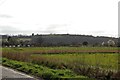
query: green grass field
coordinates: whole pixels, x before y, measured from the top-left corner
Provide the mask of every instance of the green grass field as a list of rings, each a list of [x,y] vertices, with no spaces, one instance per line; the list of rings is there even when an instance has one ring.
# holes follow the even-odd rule
[[[106,75],[110,73],[108,72],[117,72],[118,70],[118,62],[119,56],[117,52],[108,52],[111,50],[118,50],[118,48],[116,47],[35,47],[32,47],[28,48],[2,48],[3,57],[14,60],[18,60],[19,61],[32,63],[48,67],[52,69],[68,69],[74,71],[75,73],[80,75],[92,77],[95,76],[103,74]],[[92,51],[99,51],[95,53],[96,52],[72,52],[77,50]],[[104,50],[109,51],[104,53],[102,52],[100,52],[101,50],[102,51]],[[40,54],[44,52],[45,54]],[[55,54],[52,54],[53,53]],[[97,75],[96,74],[97,72]]]
[[[46,62],[52,65],[53,64],[58,64],[58,65],[62,64],[70,66],[68,67],[73,66],[73,67],[75,66],[79,66],[83,65],[87,66],[100,67],[104,69],[106,69],[117,70],[118,68],[118,54],[116,53],[113,54],[109,53],[105,54],[107,53],[96,53],[92,54],[86,53],[77,53],[69,54],[65,53],[67,54],[47,54],[41,55],[37,54],[33,54],[31,57],[33,60],[34,61],[38,63],[44,63],[45,65],[45,61]]]

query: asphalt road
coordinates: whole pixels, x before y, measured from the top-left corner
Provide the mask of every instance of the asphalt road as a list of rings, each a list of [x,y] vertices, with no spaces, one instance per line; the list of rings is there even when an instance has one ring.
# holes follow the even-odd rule
[[[36,79],[35,78],[28,75],[14,70],[6,67],[4,67],[0,65],[0,79],[5,80],[38,80]],[[2,73],[2,74],[1,75],[1,73]]]

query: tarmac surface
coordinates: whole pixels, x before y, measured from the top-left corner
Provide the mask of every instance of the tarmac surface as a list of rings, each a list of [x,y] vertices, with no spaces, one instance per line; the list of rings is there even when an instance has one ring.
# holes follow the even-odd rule
[[[39,80],[37,79],[36,79],[33,77],[21,72],[14,70],[10,68],[6,67],[0,65],[0,80]]]

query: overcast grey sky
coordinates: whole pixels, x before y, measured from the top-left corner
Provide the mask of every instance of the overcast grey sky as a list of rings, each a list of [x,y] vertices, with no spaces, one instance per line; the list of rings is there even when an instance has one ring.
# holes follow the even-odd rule
[[[118,1],[120,0],[0,0],[0,30],[1,28],[0,34],[29,34],[33,33],[38,34],[58,33],[62,33],[67,34],[65,33],[74,34],[82,34],[98,36],[111,36],[115,37],[118,36]]]

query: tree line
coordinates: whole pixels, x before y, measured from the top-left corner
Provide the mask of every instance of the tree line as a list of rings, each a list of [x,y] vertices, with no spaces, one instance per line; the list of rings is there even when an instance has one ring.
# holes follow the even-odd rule
[[[60,42],[56,44],[48,43],[44,43],[43,45],[44,40],[45,39],[39,36],[35,36],[34,38],[30,38],[30,40],[23,40],[25,39],[21,40],[20,38],[16,37],[8,36],[7,39],[2,39],[2,47],[39,47],[44,46],[42,47],[47,46],[76,46],[74,47],[83,46],[93,46],[91,47],[100,46],[113,46],[120,47],[120,40],[119,42],[120,38],[118,39],[118,43],[116,43],[112,40],[108,40],[107,43],[103,42],[101,44],[99,43],[94,43],[93,45],[89,44],[89,42],[88,41],[84,41],[80,44],[73,42],[70,44],[65,44],[61,42]]]

